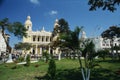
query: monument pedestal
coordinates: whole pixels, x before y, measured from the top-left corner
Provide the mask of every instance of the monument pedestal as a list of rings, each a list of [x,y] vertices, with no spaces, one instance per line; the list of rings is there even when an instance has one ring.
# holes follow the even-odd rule
[[[9,54],[9,57],[6,63],[13,63],[12,56],[12,54]]]

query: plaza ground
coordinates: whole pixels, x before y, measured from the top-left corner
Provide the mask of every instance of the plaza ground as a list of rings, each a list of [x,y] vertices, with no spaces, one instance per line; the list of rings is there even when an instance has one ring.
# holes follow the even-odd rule
[[[48,67],[48,63],[43,62],[45,61],[40,61],[36,63],[32,63],[29,67],[27,67],[23,65],[16,65],[16,63],[8,64],[0,64],[0,80],[47,80],[45,79],[46,77]],[[120,78],[120,62],[118,61],[114,61],[116,62],[111,61],[111,59],[108,59],[104,61],[100,60],[97,60],[97,62],[98,62],[100,66],[98,68],[98,66],[91,70],[91,73],[90,80],[119,80]],[[79,68],[79,64],[78,60],[64,59],[63,59],[60,61],[56,60],[57,71],[56,76],[56,80],[82,80],[82,76]]]

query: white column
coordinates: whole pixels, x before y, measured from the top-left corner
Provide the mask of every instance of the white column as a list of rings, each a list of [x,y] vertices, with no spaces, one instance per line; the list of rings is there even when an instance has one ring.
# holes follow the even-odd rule
[[[49,44],[49,46],[49,53],[50,55],[50,51],[51,49]]]
[[[50,42],[50,35],[48,41]]]
[[[61,53],[59,53],[58,56],[58,60],[61,60]]]
[[[1,55],[1,48],[0,50],[0,57]]]
[[[44,36],[44,42],[46,42],[46,36]]]
[[[42,42],[44,42],[44,36],[42,36]]]
[[[40,42],[42,42],[42,36],[40,36]]]
[[[33,40],[33,36],[31,34],[30,41],[31,43]]]
[[[58,51],[59,49],[58,53],[59,51],[58,56],[58,60],[61,60],[61,52],[59,47]]]
[[[36,37],[35,41],[38,42],[38,36],[36,34]]]
[[[31,53],[33,53],[33,46],[31,49]]]
[[[42,42],[42,36],[40,36],[40,42]]]
[[[42,55],[42,47],[40,47],[40,55]]]
[[[40,41],[40,37],[38,35],[37,39],[38,43]],[[38,39],[39,39],[39,40],[38,41]]]
[[[38,45],[36,43],[36,49],[35,54],[38,54],[38,48],[37,50]]]

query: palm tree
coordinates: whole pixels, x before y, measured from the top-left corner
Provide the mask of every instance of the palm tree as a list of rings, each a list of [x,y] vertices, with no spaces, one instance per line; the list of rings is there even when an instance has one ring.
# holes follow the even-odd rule
[[[60,37],[61,41],[62,39],[61,46],[62,47],[64,47],[70,49],[72,52],[73,50],[74,55],[77,54],[78,54],[79,64],[80,62],[80,66],[82,69],[82,63],[80,57],[81,53],[80,55],[80,46],[79,35],[82,28],[81,26],[81,28],[77,26],[74,31],[72,31],[68,34],[61,34]]]
[[[79,38],[79,34],[82,28],[80,28],[77,26],[74,31],[70,31],[69,34],[64,33],[60,34],[60,38],[61,42],[60,46],[66,48],[70,49],[70,50],[76,54],[76,51],[79,50],[80,46],[79,44],[80,44]]]
[[[81,43],[79,39],[79,35],[82,28],[83,27],[79,28],[81,27],[76,27],[74,31],[70,31],[72,32],[68,35],[64,34],[60,35],[60,39],[64,41],[61,43],[61,46],[66,47],[70,49],[76,54],[77,54],[77,55],[79,62],[82,74],[84,80],[89,80],[90,76],[90,69],[94,67],[95,63],[94,65],[94,59],[96,55],[95,52],[95,48],[93,47],[95,47],[92,41],[91,40],[87,40],[82,42],[84,45],[84,47],[82,51],[80,48],[80,43]],[[85,59],[84,58],[85,66],[83,66],[81,59],[81,55],[83,55]]]
[[[84,47],[82,50],[82,54],[84,58],[84,60],[85,66],[81,68],[82,73],[83,77],[84,80],[89,80],[90,76],[90,71],[93,67],[99,65],[95,63],[94,60],[97,55],[95,51],[95,46],[93,42],[94,41],[87,39],[89,40],[85,40],[84,43],[83,41]]]

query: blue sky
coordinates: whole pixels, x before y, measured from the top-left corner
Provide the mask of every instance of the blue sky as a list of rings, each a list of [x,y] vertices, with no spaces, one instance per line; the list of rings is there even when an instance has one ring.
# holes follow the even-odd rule
[[[89,37],[96,36],[100,35],[101,32],[109,28],[110,26],[115,25],[119,25],[120,23],[120,8],[118,8],[118,10],[113,13],[108,11],[103,11],[100,9],[96,11],[89,11],[88,0],[4,0],[4,1],[0,7],[0,20],[6,17],[9,18],[10,22],[18,21],[23,23],[23,25],[25,21],[27,16],[30,14],[33,25],[32,29],[35,31],[38,30],[42,29],[43,25],[46,31],[51,31],[53,30],[53,26],[56,18],[59,19],[64,18],[69,24],[70,29],[72,30],[77,26],[84,26],[84,30],[85,30],[87,36]],[[10,44],[13,47],[17,42],[21,41],[20,39],[16,38],[15,37],[11,35]],[[98,29],[99,28],[101,29]]]

